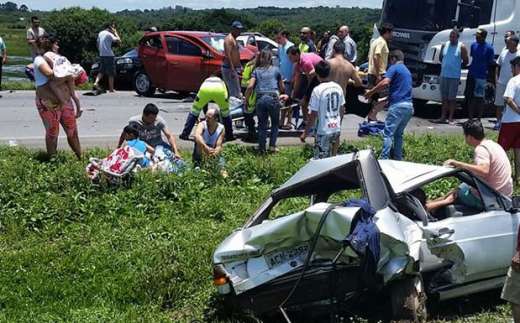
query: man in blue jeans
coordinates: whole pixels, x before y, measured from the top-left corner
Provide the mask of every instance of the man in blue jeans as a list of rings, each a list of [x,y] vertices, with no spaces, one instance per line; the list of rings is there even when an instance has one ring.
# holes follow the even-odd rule
[[[403,134],[406,127],[413,114],[412,93],[412,77],[410,72],[404,64],[404,53],[399,50],[395,50],[390,53],[389,58],[390,67],[387,71],[383,80],[365,94],[368,99],[376,93],[381,92],[385,87],[389,86],[389,90],[388,103],[389,107],[385,122],[385,127],[383,133],[383,139],[384,139],[382,152],[380,158],[383,159],[389,159],[393,147],[393,158],[396,160],[402,160],[403,150]]]

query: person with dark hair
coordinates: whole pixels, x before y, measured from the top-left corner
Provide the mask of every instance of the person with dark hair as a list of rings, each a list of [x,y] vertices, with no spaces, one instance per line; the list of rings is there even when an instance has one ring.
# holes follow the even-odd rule
[[[496,83],[495,92],[496,94],[494,103],[496,108],[497,123],[495,125],[494,130],[500,130],[502,116],[505,107],[504,94],[509,81],[513,76],[512,65],[511,63],[516,57],[520,56],[520,51],[518,51],[519,38],[515,34],[506,39],[506,46],[500,54],[497,60],[497,64],[495,76],[495,85]]]
[[[64,103],[66,104],[60,104],[54,93],[49,87],[49,82],[54,82],[55,74],[52,68],[42,55],[53,48],[53,44],[45,35],[38,39],[35,43],[38,48],[38,55],[34,58],[33,62],[36,93],[36,105],[41,119],[45,128],[46,134],[45,138],[47,154],[50,156],[56,155],[59,133],[60,123],[65,131],[69,145],[79,160],[81,157],[81,147],[78,132],[76,119],[81,116],[81,109],[78,103],[75,111],[71,96],[75,95],[74,89],[63,83],[56,84],[55,91],[59,92]]]
[[[300,138],[304,143],[311,127],[315,127],[315,135],[314,158],[319,159],[331,157],[336,155],[339,147],[341,130],[341,109],[345,102],[343,89],[336,83],[329,80],[331,69],[330,65],[327,61],[321,60],[315,67],[315,73],[320,84],[313,89],[309,105],[311,111],[308,122],[304,131]]]
[[[170,131],[167,126],[166,121],[160,116],[158,116],[159,110],[155,104],[147,104],[143,110],[142,115],[137,115],[130,118],[128,122],[129,125],[137,129],[139,133],[139,139],[140,139],[152,147],[162,146],[172,152],[177,158],[181,158],[174,135]],[[123,132],[120,137],[118,147],[121,147],[125,139],[125,133]],[[163,141],[162,133],[166,138],[167,142]]]
[[[233,122],[230,114],[229,97],[228,90],[224,81],[220,78],[214,75],[205,80],[200,87],[192,106],[191,112],[188,115],[182,132],[179,139],[185,140],[189,140],[189,137],[201,113],[207,106],[211,102],[216,103],[219,107],[222,119],[226,132],[225,141],[231,141],[235,140],[233,133]]]
[[[332,36],[330,31],[325,31],[320,39],[317,44],[317,49],[318,53],[322,58],[326,58],[326,53],[331,36]]]
[[[374,87],[382,80],[388,65],[388,61],[389,49],[388,45],[393,37],[393,25],[388,23],[383,23],[379,29],[380,36],[371,43],[368,56],[368,87],[369,89]],[[377,104],[376,96],[373,101],[373,106],[367,117],[368,121],[377,121],[377,115],[385,106],[381,104]]]
[[[305,127],[308,116],[308,104],[313,90],[319,83],[315,73],[315,66],[323,60],[319,55],[313,52],[311,53],[302,53],[300,49],[295,46],[291,46],[287,51],[288,56],[291,62],[295,64],[294,75],[294,83],[293,91],[291,95],[291,98],[301,99],[301,104],[304,120],[301,126]]]
[[[513,150],[515,170],[514,175],[515,181],[519,181],[520,177],[520,57],[518,56],[510,61],[514,77],[509,80],[504,95],[504,99],[506,104],[506,108],[502,117],[502,123],[499,134],[498,141],[505,151]]]
[[[94,84],[94,90],[101,91],[99,84],[105,74],[108,78],[108,86],[111,93],[115,92],[114,87],[114,78],[116,73],[115,56],[112,47],[115,44],[121,44],[121,39],[116,29],[115,23],[106,23],[105,29],[99,32],[97,39],[97,47],[99,51],[100,68]]]
[[[276,144],[278,133],[280,114],[280,100],[286,101],[288,97],[285,94],[285,90],[283,81],[279,68],[272,65],[272,55],[270,50],[262,50],[257,58],[254,70],[246,91],[246,106],[249,102],[249,99],[254,89],[256,96],[256,111],[258,119],[258,137],[259,153],[266,153],[266,141],[269,119],[271,126],[270,132],[269,151],[273,153],[277,151]]]
[[[458,91],[461,75],[462,66],[468,64],[469,59],[467,49],[463,43],[459,41],[459,32],[456,28],[450,32],[449,39],[444,45],[441,50],[441,55],[440,59],[442,63],[441,68],[441,72],[440,87],[442,103],[442,110],[440,119],[435,121],[437,123],[445,123],[454,124],[454,119],[453,119],[456,106],[457,93]]]
[[[31,55],[33,59],[38,55],[38,47],[36,43],[38,39],[44,35],[45,34],[45,30],[41,27],[40,26],[40,21],[38,17],[36,16],[32,16],[31,19],[31,27],[27,30],[26,37],[27,42],[31,49]]]
[[[331,69],[329,80],[337,83],[342,88],[345,99],[346,97],[346,93],[349,82],[353,81],[354,86],[358,87],[362,87],[362,81],[358,74],[356,68],[345,58],[344,54],[345,50],[345,46],[344,42],[338,42],[334,43],[333,54],[332,58],[328,59]],[[340,111],[341,117],[343,117],[346,108],[342,107]]]
[[[410,72],[404,63],[404,53],[399,50],[395,50],[390,53],[389,58],[391,66],[385,74],[385,78],[364,95],[369,98],[389,86],[388,111],[383,132],[383,146],[380,159],[389,159],[393,149],[393,159],[398,160],[402,160],[403,156],[403,135],[406,127],[413,114],[414,110],[412,102],[412,77]]]
[[[463,124],[463,131],[466,143],[474,148],[474,164],[469,164],[453,160],[446,160],[445,165],[463,169],[468,171],[479,177],[494,189],[506,196],[511,197],[513,192],[512,173],[510,162],[504,149],[498,144],[491,140],[485,138],[484,129],[481,122],[477,120],[469,120]]]
[[[126,125],[123,130],[124,139],[127,146],[131,147],[143,155],[144,157],[140,163],[141,167],[146,167],[150,166],[150,159],[146,155],[147,152],[153,156],[155,149],[139,138],[139,130],[133,125]]]
[[[481,118],[483,113],[484,105],[485,90],[487,82],[488,73],[490,68],[494,63],[494,51],[493,46],[486,42],[487,32],[485,29],[478,29],[476,33],[476,41],[471,45],[470,54],[472,58],[468,71],[465,93],[466,102],[468,107],[468,116],[471,120],[475,116],[476,111],[477,118]]]
[[[293,85],[292,81],[293,79],[294,64],[292,62],[289,58],[287,51],[290,47],[294,46],[294,44],[288,40],[289,34],[287,31],[282,31],[277,34],[275,41],[278,43],[278,57],[280,72],[282,76],[285,89],[285,93],[290,94],[292,93]],[[292,117],[292,111],[289,111],[289,109],[284,109],[281,113],[280,121],[280,125],[282,129],[289,130],[293,127],[286,121],[290,121]]]

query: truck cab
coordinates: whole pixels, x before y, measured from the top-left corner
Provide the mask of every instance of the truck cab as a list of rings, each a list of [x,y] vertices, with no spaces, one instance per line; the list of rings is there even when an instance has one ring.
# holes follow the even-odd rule
[[[516,33],[520,33],[520,23],[517,19],[520,12],[520,2],[513,0],[419,0],[411,2],[406,0],[384,0],[383,5],[381,23],[388,22],[394,25],[393,39],[390,44],[390,49],[401,49],[405,54],[405,63],[412,73],[413,79],[413,96],[415,100],[434,101],[440,102],[440,77],[441,65],[440,56],[443,46],[448,40],[450,31],[454,28],[460,29],[460,40],[469,50],[471,45],[475,40],[475,34],[478,28],[486,29],[488,33],[486,41],[494,47],[496,57],[498,56],[505,46],[503,36],[506,31],[512,30]],[[458,98],[463,99],[467,70],[463,69],[461,80],[459,85]],[[494,74],[490,73],[488,85],[489,90],[494,90]],[[488,101],[492,101],[494,97],[493,91],[486,91]],[[377,28],[374,28],[374,37],[378,36]]]

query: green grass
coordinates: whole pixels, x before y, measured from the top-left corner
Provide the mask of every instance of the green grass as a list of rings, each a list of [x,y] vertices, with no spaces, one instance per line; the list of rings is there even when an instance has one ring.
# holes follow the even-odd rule
[[[211,282],[211,255],[217,244],[243,223],[272,189],[285,181],[307,161],[311,152],[308,148],[286,148],[276,155],[264,157],[255,156],[250,149],[240,146],[227,146],[225,153],[229,178],[223,178],[215,171],[189,171],[180,176],[140,173],[130,188],[94,188],[83,175],[88,156],[105,156],[107,152],[99,149],[87,151],[83,161],[78,161],[69,153],[61,153],[52,161],[45,161],[41,153],[21,148],[0,147],[0,322],[127,322],[131,321],[154,322],[188,322],[193,319],[210,320],[215,317],[215,291]],[[472,152],[459,137],[428,136],[406,138],[406,160],[437,164],[449,158],[469,160]],[[456,318],[440,317],[446,321],[475,322],[504,321],[510,314],[508,307],[499,303],[480,313],[472,313]],[[380,149],[380,141],[376,139],[355,142],[355,147]]]
[[[29,57],[31,56],[30,49],[26,41],[26,30],[22,29],[14,29],[0,24],[0,35],[3,39],[6,44],[7,50],[9,56],[20,56]]]
[[[2,82],[2,89],[5,91],[11,91],[9,90],[18,91],[35,90],[34,84],[33,82],[25,81],[5,81],[7,82]],[[78,90],[91,90],[93,86],[93,82],[87,82],[75,88]]]

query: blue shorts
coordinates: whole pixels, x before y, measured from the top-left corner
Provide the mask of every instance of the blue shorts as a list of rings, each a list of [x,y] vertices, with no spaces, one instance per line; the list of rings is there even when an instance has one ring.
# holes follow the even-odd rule
[[[470,186],[464,183],[459,186],[459,187],[457,191],[457,202],[466,206],[474,209],[481,210],[483,209],[483,205],[481,200],[480,197],[476,196],[475,195],[472,190]]]
[[[487,80],[485,79],[480,79],[476,78],[475,81],[474,91],[473,93],[474,97],[479,98],[484,98],[485,96],[485,90],[487,82]]]

